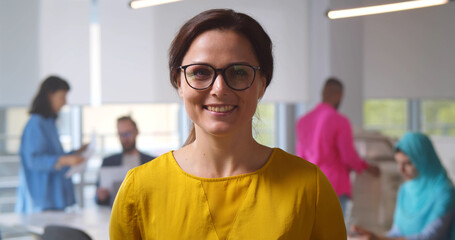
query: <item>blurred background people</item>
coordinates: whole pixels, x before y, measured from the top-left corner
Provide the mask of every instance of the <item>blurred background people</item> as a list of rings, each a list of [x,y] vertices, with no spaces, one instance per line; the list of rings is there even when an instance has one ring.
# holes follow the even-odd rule
[[[155,157],[146,154],[139,151],[136,146],[136,139],[139,133],[139,131],[136,122],[129,116],[124,116],[117,119],[117,130],[120,142],[122,146],[122,152],[108,157],[103,160],[102,164],[101,169],[114,166],[118,167],[122,166],[126,169],[131,169],[147,162],[155,158]],[[109,189],[105,188],[98,187],[96,195],[96,202],[101,205],[112,205],[112,202],[118,192],[109,192]],[[101,174],[99,178],[103,177]]]
[[[325,83],[322,94],[322,102],[314,109],[299,119],[296,125],[296,154],[301,157],[319,166],[331,183],[339,198],[343,211],[346,217],[346,208],[347,202],[351,197],[352,192],[349,174],[352,169],[360,173],[366,170],[374,176],[379,176],[380,172],[378,167],[369,164],[359,157],[354,147],[354,141],[351,126],[349,120],[337,111],[341,103],[343,95],[343,85],[340,80],[333,78],[329,78]]]
[[[455,239],[455,222],[454,218],[455,210],[455,190],[452,182],[447,175],[447,173],[440,161],[429,138],[423,134],[408,132],[395,144],[395,160],[398,164],[398,168],[405,181],[400,187],[397,198],[394,220],[392,228],[388,233],[386,237],[379,236],[357,225],[351,227],[351,239],[432,239],[451,240]]]
[[[72,179],[64,176],[70,166],[78,165],[84,160],[80,155],[86,147],[86,145],[81,148],[73,154],[66,154],[62,147],[56,125],[57,114],[66,103],[66,96],[70,88],[69,84],[64,80],[55,76],[50,76],[43,81],[38,92],[33,101],[30,111],[31,115],[23,131],[20,148],[20,153],[21,161],[19,173],[19,184],[17,192],[17,200],[15,208],[15,212],[27,213],[38,212],[48,210],[63,210],[64,208],[75,204],[75,198]]]

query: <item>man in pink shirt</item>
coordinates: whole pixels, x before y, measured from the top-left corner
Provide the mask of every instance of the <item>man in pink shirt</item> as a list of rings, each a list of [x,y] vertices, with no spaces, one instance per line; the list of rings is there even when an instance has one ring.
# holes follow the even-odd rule
[[[358,174],[365,170],[375,176],[379,176],[379,168],[375,166],[370,165],[359,157],[354,147],[352,131],[350,123],[348,119],[337,111],[342,99],[343,93],[343,85],[338,79],[330,78],[326,82],[322,94],[323,101],[317,107],[307,114],[299,119],[296,125],[297,142],[296,147],[297,155],[319,166],[331,183],[340,200],[344,215],[345,213],[346,203],[351,197],[351,185],[349,175],[350,171],[355,170]]]

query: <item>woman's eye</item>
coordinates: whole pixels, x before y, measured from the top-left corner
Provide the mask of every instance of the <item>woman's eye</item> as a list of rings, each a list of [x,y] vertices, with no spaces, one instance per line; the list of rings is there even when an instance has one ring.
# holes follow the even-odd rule
[[[241,69],[237,70],[235,72],[236,77],[237,76],[243,76],[247,75],[247,72],[245,70]]]
[[[230,77],[239,78],[245,78],[249,76],[249,73],[247,69],[243,66],[233,66],[230,70],[229,68],[228,74]]]
[[[194,69],[190,70],[188,74],[191,78],[198,79],[203,79],[201,80],[212,77],[211,76],[211,71],[208,69],[202,68],[198,68],[200,69]]]

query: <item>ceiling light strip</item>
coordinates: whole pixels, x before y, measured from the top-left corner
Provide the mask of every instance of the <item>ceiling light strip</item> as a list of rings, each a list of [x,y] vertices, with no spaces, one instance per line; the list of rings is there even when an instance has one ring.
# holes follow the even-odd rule
[[[433,6],[445,4],[449,2],[449,0],[415,0],[413,1],[409,1],[396,3],[357,8],[338,10],[329,11],[327,15],[331,19],[345,18],[383,13],[400,11],[413,9]]]
[[[134,9],[138,9],[148,7],[164,4],[181,1],[183,0],[136,0],[130,2],[130,7]]]

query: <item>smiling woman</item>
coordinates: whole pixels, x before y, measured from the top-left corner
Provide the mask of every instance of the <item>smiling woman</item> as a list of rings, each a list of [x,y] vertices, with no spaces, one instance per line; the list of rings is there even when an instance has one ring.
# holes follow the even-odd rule
[[[327,179],[317,166],[277,148],[273,149],[258,143],[252,136],[252,122],[257,106],[272,78],[273,70],[272,44],[270,38],[258,22],[247,15],[224,9],[216,9],[202,12],[184,24],[170,46],[169,63],[171,82],[183,100],[187,114],[194,123],[192,133],[182,148],[167,153],[146,164],[130,171],[124,181],[114,203],[110,225],[110,239],[316,239],[346,239],[345,227],[338,198]]]

